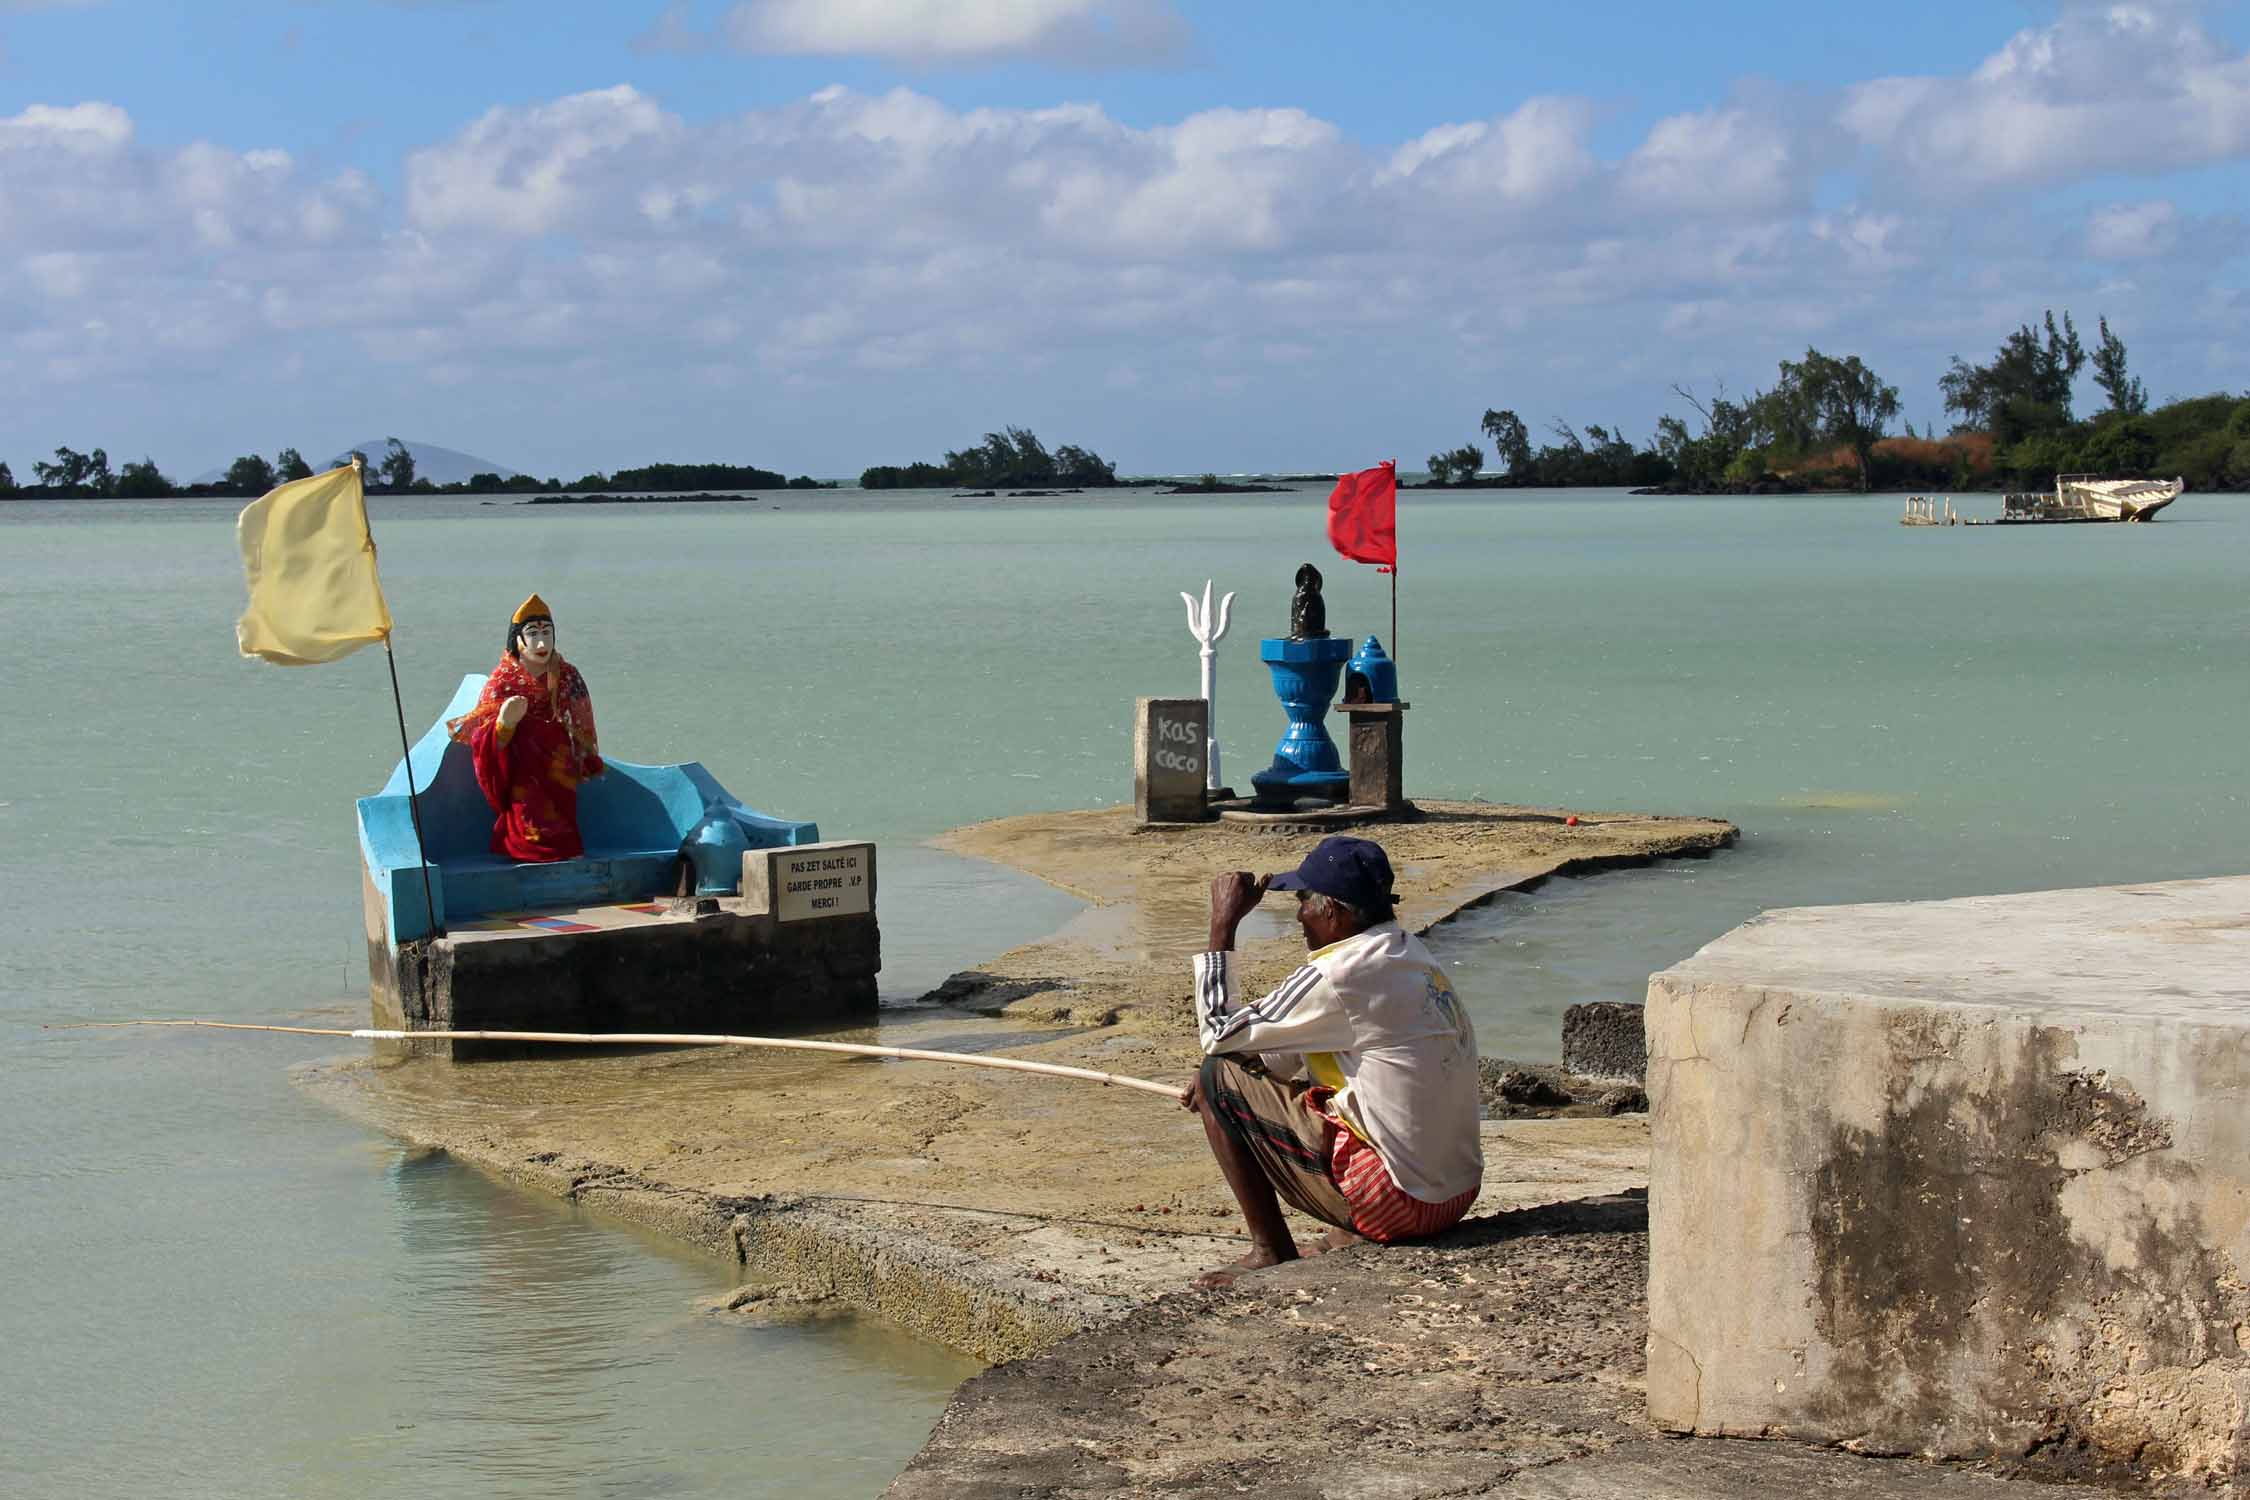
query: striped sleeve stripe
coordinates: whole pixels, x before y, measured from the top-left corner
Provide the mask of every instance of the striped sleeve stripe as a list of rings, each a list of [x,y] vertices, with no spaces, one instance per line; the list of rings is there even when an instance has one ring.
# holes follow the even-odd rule
[[[1253,1024],[1278,1022],[1285,1017],[1311,992],[1323,974],[1318,968],[1308,965],[1294,973],[1270,994],[1256,1003],[1223,1018],[1223,1023],[1214,1011],[1213,1020],[1220,1023],[1214,1041],[1230,1036]]]
[[[1295,973],[1266,998],[1250,1008],[1267,1021],[1277,1021],[1286,1015],[1310,992],[1321,976],[1320,970],[1307,965]]]

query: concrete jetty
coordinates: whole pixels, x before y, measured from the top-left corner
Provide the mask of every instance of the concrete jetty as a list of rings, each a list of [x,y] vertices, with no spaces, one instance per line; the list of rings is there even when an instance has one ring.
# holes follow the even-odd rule
[[[1646,1022],[1653,1133],[1648,1403],[1656,1423],[1686,1433],[1783,1436],[1937,1458],[2050,1460],[2064,1470],[2110,1465],[2232,1488],[2250,1474],[2250,997],[2250,877],[1897,904],[1771,911],[1651,979]]]

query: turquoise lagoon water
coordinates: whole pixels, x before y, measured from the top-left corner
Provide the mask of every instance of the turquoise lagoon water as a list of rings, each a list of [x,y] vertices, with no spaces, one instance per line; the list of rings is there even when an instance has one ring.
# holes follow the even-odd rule
[[[870,1495],[919,1444],[966,1362],[865,1321],[750,1327],[700,1313],[728,1269],[376,1136],[309,1099],[289,1075],[337,1051],[319,1040],[40,1030],[42,1023],[160,1013],[353,1025],[366,1010],[350,800],[378,785],[398,752],[381,655],[292,672],[237,660],[232,505],[0,506],[0,1140],[1,1493],[63,1496],[159,1485],[173,1495]],[[2250,864],[2240,748],[2249,741],[2250,501],[2189,495],[2153,527],[1901,529],[1896,498],[1671,500],[1594,493],[1404,498],[1399,655],[1414,794],[1729,816],[1746,837],[1720,858],[1553,884],[1440,929],[1489,1053],[1551,1058],[1565,1004],[1638,995],[1648,974],[1765,907],[2243,872]],[[949,825],[1017,811],[1110,804],[1128,794],[1127,713],[1134,694],[1193,694],[1197,663],[1177,591],[1238,590],[1217,715],[1231,781],[1262,765],[1281,726],[1254,644],[1283,628],[1295,565],[1322,565],[1337,633],[1389,632],[1387,580],[1327,553],[1318,488],[1261,497],[958,502],[942,496],[778,495],[722,506],[545,508],[463,501],[374,502],[411,729],[419,733],[463,673],[488,668],[515,602],[539,589],[593,689],[605,747],[631,759],[699,758],[750,803],[884,843],[885,995],[907,1001],[950,971],[1061,924],[1075,903],[1015,876],[913,847]]]

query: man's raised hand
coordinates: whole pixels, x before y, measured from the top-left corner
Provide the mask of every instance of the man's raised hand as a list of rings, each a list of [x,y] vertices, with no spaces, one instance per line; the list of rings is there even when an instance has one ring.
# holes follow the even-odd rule
[[[1216,876],[1211,884],[1210,945],[1214,951],[1232,949],[1235,930],[1242,918],[1258,905],[1266,890],[1268,877],[1255,875],[1245,871],[1228,871]]]

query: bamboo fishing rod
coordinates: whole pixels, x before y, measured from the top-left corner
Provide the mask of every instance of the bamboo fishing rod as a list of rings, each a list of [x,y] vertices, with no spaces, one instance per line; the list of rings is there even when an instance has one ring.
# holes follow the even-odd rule
[[[342,1029],[225,1022],[200,1019],[138,1019],[133,1020],[50,1024],[46,1029],[91,1029],[137,1027],[183,1027],[335,1037],[379,1041],[451,1040],[524,1042],[569,1045],[733,1046],[820,1052],[931,1062],[1041,1074],[1142,1091],[1182,1101],[1186,1090],[1170,1085],[1089,1069],[1003,1057],[862,1044],[720,1034],[626,1033],[590,1033],[478,1030],[408,1030],[373,1028]]]

